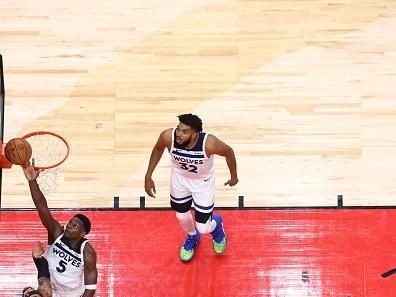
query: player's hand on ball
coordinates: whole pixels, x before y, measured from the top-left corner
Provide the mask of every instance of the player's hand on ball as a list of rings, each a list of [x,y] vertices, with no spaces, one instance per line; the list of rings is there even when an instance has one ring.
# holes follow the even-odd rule
[[[28,181],[32,181],[36,179],[39,175],[39,173],[43,170],[36,170],[34,166],[34,160],[33,158],[32,163],[31,165],[30,162],[25,163],[22,167],[26,178],[27,178]]]

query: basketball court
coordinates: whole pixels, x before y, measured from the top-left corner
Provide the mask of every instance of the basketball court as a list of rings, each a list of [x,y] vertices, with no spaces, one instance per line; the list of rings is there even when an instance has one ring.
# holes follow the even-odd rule
[[[0,296],[17,296],[23,287],[36,284],[36,271],[29,252],[38,238],[46,242],[46,235],[35,210],[22,169],[5,159],[4,146],[13,138],[28,139],[39,131],[49,131],[65,139],[55,144],[46,144],[42,153],[32,141],[32,155],[38,163],[52,154],[52,159],[36,166],[51,167],[43,171],[41,183],[50,206],[63,224],[76,212],[87,213],[94,223],[88,238],[97,251],[99,275],[97,296],[269,296],[273,297],[318,296],[366,297],[391,296],[395,290],[393,270],[396,266],[394,231],[396,180],[396,103],[394,96],[396,54],[396,3],[392,1],[298,1],[226,1],[214,0],[158,3],[120,0],[115,3],[78,2],[66,5],[41,0],[34,4],[7,3],[2,6],[0,38],[2,60],[1,83],[1,137],[2,141],[0,219]],[[232,188],[222,186],[229,174],[224,158],[216,158],[216,210],[224,216],[229,243],[225,254],[217,257],[212,250],[210,237],[204,236],[191,263],[181,263],[177,254],[185,236],[169,206],[169,159],[166,152],[154,173],[158,198],[147,198],[142,184],[151,150],[161,131],[177,124],[177,115],[190,112],[203,118],[204,128],[232,146],[237,155],[239,184]]]
[[[99,283],[97,296],[291,296],[295,297],[318,296],[387,296],[396,289],[395,274],[382,279],[381,274],[396,268],[393,232],[396,215],[394,209],[301,210],[219,210],[227,223],[226,227],[229,243],[225,254],[216,257],[211,246],[211,238],[206,235],[202,238],[192,262],[185,264],[178,259],[179,246],[184,237],[172,211],[163,210],[151,211],[84,211],[92,219],[94,228],[89,237],[98,254]],[[38,238],[45,243],[46,238],[35,211],[2,211],[1,216],[1,250],[2,266],[0,282],[1,290],[0,296],[17,296],[19,289],[36,282],[36,274],[30,251]],[[67,221],[75,212],[62,211],[54,213],[60,220]]]

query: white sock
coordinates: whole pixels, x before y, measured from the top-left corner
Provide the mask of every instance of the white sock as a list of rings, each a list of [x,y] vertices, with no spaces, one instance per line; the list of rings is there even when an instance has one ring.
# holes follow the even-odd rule
[[[195,235],[196,233],[196,231],[194,221],[192,216],[191,211],[187,211],[189,212],[183,213],[176,212],[176,217],[178,220],[183,229],[190,235]]]
[[[208,219],[208,221],[204,224],[197,222],[196,223],[196,229],[202,234],[208,234],[212,232],[216,228],[217,224],[215,220]]]

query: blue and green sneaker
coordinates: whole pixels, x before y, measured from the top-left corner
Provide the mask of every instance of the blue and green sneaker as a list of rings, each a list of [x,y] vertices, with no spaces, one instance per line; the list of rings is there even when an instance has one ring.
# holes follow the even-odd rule
[[[187,235],[186,239],[180,251],[180,258],[183,262],[187,262],[191,261],[194,255],[194,248],[198,245],[200,238],[200,234],[197,230],[195,235]]]
[[[223,254],[226,248],[227,242],[226,234],[225,234],[223,226],[223,221],[220,215],[214,214],[211,218],[217,222],[216,228],[212,231],[213,241],[213,248],[216,254]]]

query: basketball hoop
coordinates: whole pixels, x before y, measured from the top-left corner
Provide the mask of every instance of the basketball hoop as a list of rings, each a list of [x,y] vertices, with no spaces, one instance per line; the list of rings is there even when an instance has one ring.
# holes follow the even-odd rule
[[[28,141],[32,148],[32,157],[35,161],[35,165],[34,165],[36,169],[49,169],[57,167],[65,161],[69,154],[70,149],[69,145],[65,139],[61,136],[55,133],[46,131],[35,131],[21,137]]]
[[[68,157],[70,149],[69,145],[63,137],[55,133],[46,131],[35,131],[21,137],[28,141],[32,148],[32,160],[34,157],[34,166],[36,170],[43,170],[38,177],[38,182],[42,192],[46,195],[53,195],[57,188],[58,184],[58,177],[60,170],[60,166]]]

